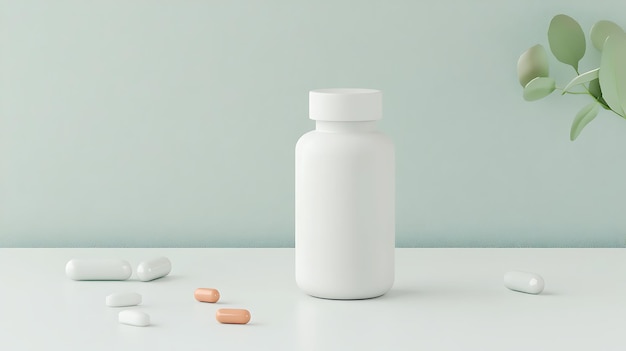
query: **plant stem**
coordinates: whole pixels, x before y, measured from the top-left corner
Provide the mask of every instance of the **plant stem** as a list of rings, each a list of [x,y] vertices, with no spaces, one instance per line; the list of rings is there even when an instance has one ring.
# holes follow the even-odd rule
[[[583,95],[588,95],[592,97],[596,102],[604,108],[608,110],[625,119],[626,119],[626,116],[623,115],[615,111],[609,106],[604,103],[590,93],[586,86],[583,83],[582,87],[583,86],[585,90],[585,92],[578,92],[564,91],[564,94]],[[563,91],[563,88],[559,87],[555,87],[556,91],[557,90]]]
[[[574,67],[574,72],[575,70],[577,76],[581,76],[580,75],[578,68],[572,66],[573,69]],[[591,95],[586,85],[584,84],[582,84],[582,85],[586,92],[590,94]],[[594,98],[595,100],[595,97]]]
[[[563,94],[573,94],[586,95],[590,95],[593,97],[590,93],[586,88],[585,86],[585,90],[587,91],[581,92],[564,91],[564,88],[559,87],[555,87],[555,90],[559,90],[563,92]],[[584,85],[583,86],[584,88]]]

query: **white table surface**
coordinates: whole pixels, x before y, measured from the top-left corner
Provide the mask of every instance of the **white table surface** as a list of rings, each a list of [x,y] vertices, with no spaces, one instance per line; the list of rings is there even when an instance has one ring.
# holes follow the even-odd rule
[[[386,350],[568,350],[626,350],[626,251],[622,249],[396,249],[396,280],[392,290],[380,298],[356,301],[337,301],[312,298],[299,291],[294,281],[294,249],[0,249],[0,265],[3,270],[0,286],[0,350]],[[162,255],[170,258],[174,269],[168,277],[150,282],[137,281],[134,274],[129,281],[72,281],[64,275],[65,262],[73,258],[123,258],[135,267],[140,261]],[[143,295],[143,304],[134,308],[150,314],[153,325],[143,328],[117,324],[117,313],[123,309],[104,306],[106,294],[132,290]],[[502,278],[507,270],[525,270],[542,274],[547,288],[538,296],[512,292],[503,287]],[[248,325],[221,325],[214,319],[217,308],[245,308],[251,311],[252,319]],[[216,305],[194,301],[193,293],[198,286],[218,288],[222,297]]]

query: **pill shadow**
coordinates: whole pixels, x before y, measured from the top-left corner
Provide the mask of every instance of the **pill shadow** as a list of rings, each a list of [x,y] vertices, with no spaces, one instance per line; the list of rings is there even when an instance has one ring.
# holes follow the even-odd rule
[[[417,297],[422,298],[431,295],[441,297],[449,297],[459,295],[467,296],[468,291],[462,291],[455,289],[436,287],[428,287],[426,286],[422,289],[392,289],[385,294],[377,298],[372,298],[378,300],[392,300],[413,299]],[[517,292],[513,293],[534,296],[544,296],[548,297],[555,296],[563,296],[563,293],[556,291],[548,290],[536,295]],[[472,293],[481,294],[485,292],[477,291],[473,291]],[[511,291],[507,289],[502,289],[502,293]]]
[[[138,326],[119,323],[119,328],[120,326],[121,330],[127,330],[131,331],[138,330],[156,328],[160,328],[161,326],[161,324],[156,324],[150,323],[149,325],[145,326]]]
[[[179,280],[183,278],[182,276],[174,275],[170,275],[163,277],[148,281],[141,281],[141,280],[137,278],[129,279],[128,281],[138,282],[155,284],[161,282],[169,282]]]
[[[542,296],[560,296],[564,294],[562,294],[557,292],[551,291],[544,291],[537,295]]]
[[[257,327],[264,326],[268,325],[266,323],[262,323],[250,321],[250,322],[244,324],[230,323],[224,323],[216,322],[218,325],[223,326],[225,327],[223,328],[237,327],[241,328],[242,327]]]
[[[176,275],[167,275],[167,276],[160,278],[156,279],[150,282],[167,282],[179,280],[183,278],[182,276]]]
[[[106,306],[111,310],[119,312],[128,309],[140,309],[146,307],[153,307],[152,305],[148,304],[143,304],[143,302],[137,305],[125,306]]]
[[[224,306],[229,305],[233,305],[233,303],[227,300],[226,301],[222,301],[221,298],[219,301],[215,302],[196,301],[202,304],[209,305]]]
[[[543,292],[537,294],[527,293],[519,291],[514,291],[507,289],[502,289],[512,294],[517,295],[538,296],[536,297],[546,296],[550,297],[551,296],[561,296],[566,295],[562,293],[557,291],[541,291]]]

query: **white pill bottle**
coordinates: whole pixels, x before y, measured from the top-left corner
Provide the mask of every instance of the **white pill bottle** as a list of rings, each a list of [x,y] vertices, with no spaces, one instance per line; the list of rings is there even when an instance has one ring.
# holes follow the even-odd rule
[[[392,140],[378,130],[377,123],[382,117],[382,91],[366,89],[321,89],[311,91],[309,97],[309,117],[316,121],[316,129],[302,136],[296,144],[295,195],[295,271],[297,285],[306,293],[316,297],[332,299],[362,299],[380,296],[392,288],[394,277],[395,225],[395,152]]]

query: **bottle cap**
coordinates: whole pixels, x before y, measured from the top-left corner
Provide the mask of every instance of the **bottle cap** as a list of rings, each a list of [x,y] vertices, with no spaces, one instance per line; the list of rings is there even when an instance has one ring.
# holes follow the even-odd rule
[[[328,121],[372,121],[382,119],[382,93],[380,90],[364,89],[353,89],[340,88],[336,89],[321,89],[309,91],[309,118],[313,120]]]

